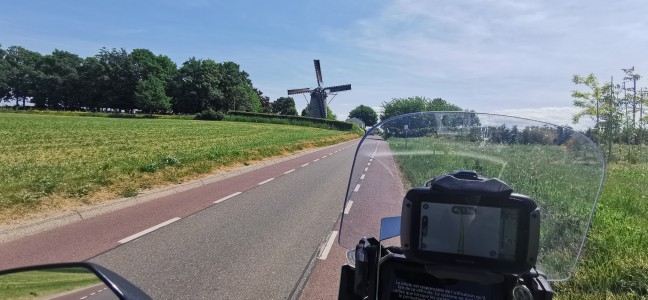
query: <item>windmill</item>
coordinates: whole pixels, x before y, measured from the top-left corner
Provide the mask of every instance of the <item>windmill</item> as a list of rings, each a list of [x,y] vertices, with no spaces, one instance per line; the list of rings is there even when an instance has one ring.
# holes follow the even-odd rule
[[[321,84],[323,82],[320,65],[320,61],[316,59],[314,63],[318,87],[313,89],[309,88],[295,89],[288,90],[288,95],[310,93],[310,102],[308,106],[308,116],[316,118],[326,118],[327,109],[326,108],[328,103],[326,101],[328,93],[333,93],[350,90],[352,89],[350,84],[327,87],[322,87]]]

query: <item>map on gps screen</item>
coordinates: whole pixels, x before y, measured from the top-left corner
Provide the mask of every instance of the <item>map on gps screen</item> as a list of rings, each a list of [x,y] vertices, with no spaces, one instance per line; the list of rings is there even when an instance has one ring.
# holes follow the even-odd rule
[[[482,257],[495,259],[499,257],[502,243],[502,233],[507,232],[502,230],[502,208],[438,203],[422,203],[421,212],[421,237],[420,246],[421,250]]]

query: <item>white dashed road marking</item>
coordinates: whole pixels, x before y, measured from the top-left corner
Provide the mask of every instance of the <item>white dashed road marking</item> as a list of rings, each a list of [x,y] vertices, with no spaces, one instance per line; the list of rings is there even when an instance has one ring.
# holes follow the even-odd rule
[[[345,208],[344,213],[344,214],[348,214],[350,210],[352,205],[353,205],[353,201],[350,200]]]
[[[215,204],[219,203],[236,196],[242,193],[243,192],[237,192],[222,198],[213,202]]]
[[[321,260],[326,260],[327,257],[331,249],[336,237],[338,233],[338,231],[332,231],[326,244],[326,245],[319,258]]]
[[[309,165],[309,163],[308,163],[301,165],[301,167],[305,167]]]
[[[262,185],[275,179],[276,178],[270,178],[257,184],[258,185]]]
[[[354,189],[354,192],[358,192],[360,188],[361,185],[359,184],[358,183]]]
[[[147,229],[140,232],[118,241],[118,243],[123,244],[138,238],[144,235],[154,231],[165,226],[177,221],[181,219],[182,218],[177,217],[175,218],[174,218]]]
[[[294,171],[295,171],[295,169],[291,169],[291,170],[285,172],[282,174],[288,174]]]

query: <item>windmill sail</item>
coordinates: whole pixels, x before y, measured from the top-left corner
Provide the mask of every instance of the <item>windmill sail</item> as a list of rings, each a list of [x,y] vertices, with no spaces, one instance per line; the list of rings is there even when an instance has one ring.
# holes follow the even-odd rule
[[[351,85],[349,84],[345,84],[347,85],[341,85],[329,87],[323,88],[331,93],[342,91],[352,90],[351,89]]]
[[[317,83],[318,83],[318,87],[321,87],[321,83],[323,82],[321,71],[320,61],[318,60],[314,60],[314,64],[315,68]]]

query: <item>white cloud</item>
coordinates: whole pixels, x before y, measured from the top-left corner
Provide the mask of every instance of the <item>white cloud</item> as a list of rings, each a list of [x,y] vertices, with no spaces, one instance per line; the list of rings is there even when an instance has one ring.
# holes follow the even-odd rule
[[[376,107],[382,101],[397,97],[414,96],[441,97],[462,107],[482,111],[498,110],[527,113],[526,109],[535,110],[541,120],[554,120],[547,117],[560,117],[560,124],[571,124],[570,116],[548,114],[552,108],[568,107],[572,102],[570,91],[576,88],[571,81],[572,74],[596,73],[602,82],[611,76],[622,77],[621,68],[637,65],[639,72],[648,65],[642,54],[648,51],[648,34],[648,22],[642,13],[648,10],[648,3],[623,0],[612,5],[604,1],[578,1],[562,0],[540,1],[515,0],[435,1],[396,0],[390,2],[382,9],[382,13],[359,20],[352,27],[326,31],[323,36],[356,48],[362,55],[359,60],[374,66],[368,70],[360,69],[354,81],[354,99],[367,99],[362,104]]]

